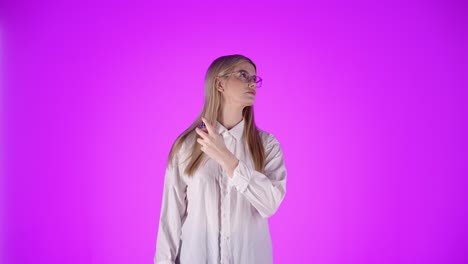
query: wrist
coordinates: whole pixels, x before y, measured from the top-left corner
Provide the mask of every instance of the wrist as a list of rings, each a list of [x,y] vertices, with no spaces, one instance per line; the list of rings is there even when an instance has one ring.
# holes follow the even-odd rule
[[[236,156],[231,153],[232,154],[228,155],[224,162],[223,167],[224,171],[231,177],[233,176],[234,171],[237,166],[239,162],[239,161]]]

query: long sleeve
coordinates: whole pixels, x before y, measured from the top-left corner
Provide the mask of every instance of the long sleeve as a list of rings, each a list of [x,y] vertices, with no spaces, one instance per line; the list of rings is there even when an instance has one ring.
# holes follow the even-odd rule
[[[180,168],[179,167],[179,158],[177,153],[167,166],[165,174],[161,211],[154,260],[154,264],[174,264],[180,247],[181,228],[185,217],[187,205],[186,194],[186,188],[187,186],[182,177]]]
[[[239,160],[238,166],[234,169],[233,177],[229,179],[238,192],[242,193],[258,211],[261,216],[265,218],[272,216],[277,210],[284,198],[286,191],[286,187],[287,171],[284,162],[283,154],[279,141],[271,134],[266,145],[265,150],[267,156],[265,166],[264,173],[261,173],[252,168],[248,167],[244,160]]]

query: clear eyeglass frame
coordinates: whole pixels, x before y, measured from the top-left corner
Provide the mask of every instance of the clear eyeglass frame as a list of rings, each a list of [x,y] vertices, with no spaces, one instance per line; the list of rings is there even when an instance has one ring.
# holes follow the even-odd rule
[[[262,78],[256,75],[250,76],[249,75],[246,71],[242,70],[239,71],[231,72],[216,77],[223,77],[234,74],[240,80],[245,83],[250,83],[255,82],[256,84],[256,88],[258,88],[262,86]],[[237,74],[235,73],[239,73]]]

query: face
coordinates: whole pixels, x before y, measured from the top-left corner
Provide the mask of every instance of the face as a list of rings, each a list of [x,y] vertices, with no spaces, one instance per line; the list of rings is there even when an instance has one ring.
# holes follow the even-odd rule
[[[219,81],[220,81],[216,88],[221,92],[224,101],[227,104],[245,106],[249,106],[253,105],[255,100],[256,94],[256,85],[255,81],[245,82],[246,78],[248,80],[250,76],[256,75],[256,72],[254,66],[248,62],[242,62],[235,67],[231,72],[237,72],[231,74],[226,77],[218,77]]]

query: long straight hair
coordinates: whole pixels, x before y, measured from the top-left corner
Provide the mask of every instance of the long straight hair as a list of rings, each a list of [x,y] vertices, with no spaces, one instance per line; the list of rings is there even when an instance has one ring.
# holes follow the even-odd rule
[[[213,124],[215,124],[221,114],[222,108],[222,99],[221,94],[215,87],[215,80],[216,76],[223,75],[231,71],[234,67],[243,62],[248,62],[252,64],[256,71],[256,66],[253,61],[243,55],[235,54],[220,57],[213,61],[206,72],[204,83],[205,93],[205,102],[201,112],[193,123],[183,132],[176,139],[171,148],[168,158],[168,164],[181,147],[185,140],[190,138],[192,142],[188,142],[192,149],[191,154],[186,158],[191,160],[186,167],[184,173],[191,178],[200,165],[208,156],[201,150],[201,146],[196,140],[197,137],[189,137],[189,135],[196,134],[195,128],[199,126],[202,121],[201,116],[206,117],[207,120]],[[242,114],[245,122],[244,131],[244,139],[247,144],[255,166],[255,170],[263,173],[265,162],[265,152],[260,135],[255,123],[253,105],[244,107]]]

